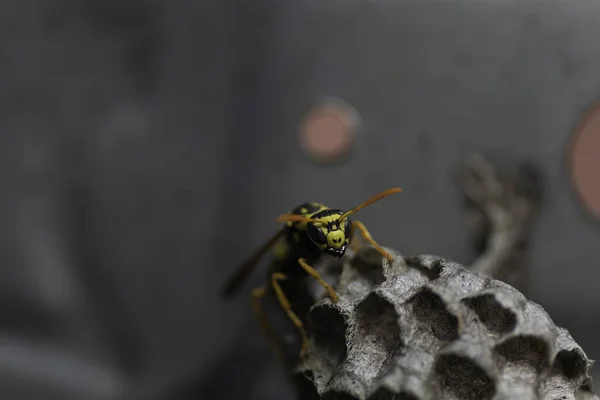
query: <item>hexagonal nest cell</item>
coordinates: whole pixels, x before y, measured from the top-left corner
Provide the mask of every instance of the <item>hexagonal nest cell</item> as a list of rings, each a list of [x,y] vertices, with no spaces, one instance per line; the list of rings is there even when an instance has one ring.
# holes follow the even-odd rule
[[[312,306],[308,330],[311,342],[308,357],[297,367],[297,376],[302,376],[318,398],[333,400],[363,399],[380,400],[498,400],[502,399],[549,400],[566,399],[583,400],[600,399],[591,390],[590,368],[593,363],[564,328],[557,327],[540,306],[527,300],[520,292],[507,284],[470,270],[456,263],[433,256],[418,256],[406,258],[387,248],[395,258],[393,262],[374,257],[372,249],[365,248],[346,261],[337,289],[341,300],[334,304],[324,297]],[[359,286],[353,283],[353,279],[362,280]],[[371,266],[369,280],[364,277]]]

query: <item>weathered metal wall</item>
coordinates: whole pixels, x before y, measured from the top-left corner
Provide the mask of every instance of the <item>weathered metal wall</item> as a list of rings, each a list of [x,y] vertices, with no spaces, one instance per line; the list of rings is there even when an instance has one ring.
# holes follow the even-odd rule
[[[402,186],[406,191],[361,212],[361,218],[381,242],[409,254],[428,252],[467,262],[471,259],[452,170],[467,149],[487,150],[513,161],[528,158],[542,165],[546,178],[546,200],[535,236],[532,263],[534,278],[529,297],[543,305],[559,325],[566,326],[592,359],[600,354],[595,332],[600,329],[597,286],[600,230],[580,213],[563,171],[564,144],[582,112],[600,96],[599,3],[584,0],[523,2],[335,0],[284,1],[154,2],[30,2],[1,4],[3,48],[0,135],[2,239],[2,334],[0,338],[0,394],[15,399],[56,392],[56,398],[114,398],[118,395],[148,399],[168,394],[176,383],[204,375],[216,398],[237,398],[250,390],[257,399],[280,398],[283,385],[243,296],[230,304],[221,304],[216,288],[237,263],[274,229],[273,217],[304,200],[316,200],[343,207],[352,206],[385,187]],[[335,95],[355,105],[365,126],[356,155],[345,165],[325,169],[308,163],[297,149],[295,133],[303,113],[316,97]],[[107,365],[105,374],[85,365]],[[230,373],[221,384],[211,378]],[[255,383],[230,385],[232,379]]]

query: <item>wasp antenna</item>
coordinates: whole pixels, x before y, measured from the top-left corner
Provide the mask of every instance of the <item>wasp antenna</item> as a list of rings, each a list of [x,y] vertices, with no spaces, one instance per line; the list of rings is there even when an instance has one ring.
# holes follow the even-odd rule
[[[340,220],[343,220],[350,216],[350,215],[355,213],[361,209],[366,207],[371,204],[382,199],[383,198],[388,196],[392,194],[401,192],[403,190],[400,188],[390,188],[372,197],[364,202],[358,206],[346,212],[340,216]]]
[[[293,214],[283,214],[278,217],[277,217],[276,221],[281,223],[286,222],[308,222],[315,221],[305,216],[304,216]]]

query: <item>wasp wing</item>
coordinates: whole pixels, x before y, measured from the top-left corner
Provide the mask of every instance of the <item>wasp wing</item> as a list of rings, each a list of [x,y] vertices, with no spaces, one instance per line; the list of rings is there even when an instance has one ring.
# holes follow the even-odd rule
[[[239,266],[235,273],[231,276],[222,289],[222,295],[226,297],[232,296],[237,290],[241,284],[258,263],[261,257],[281,238],[282,238],[285,232],[285,228],[283,228],[278,231],[265,243],[259,248],[243,263]]]

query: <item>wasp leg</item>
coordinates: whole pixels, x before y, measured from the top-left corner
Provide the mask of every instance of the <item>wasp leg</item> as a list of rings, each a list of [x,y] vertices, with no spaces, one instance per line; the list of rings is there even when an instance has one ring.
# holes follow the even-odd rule
[[[350,249],[355,253],[360,249],[361,245],[360,241],[358,237],[354,235],[354,230],[355,226],[353,223],[353,228],[349,245]]]
[[[325,288],[329,296],[334,303],[338,301],[339,299],[334,289],[326,282],[322,278],[318,271],[317,271],[307,263],[305,259],[299,257],[298,262],[303,269],[321,285]]]
[[[281,273],[272,273],[271,282],[276,294],[278,300],[281,307],[286,313],[288,317],[294,324],[297,328],[301,336],[302,341],[302,345],[300,355],[301,360],[305,357],[308,346],[308,337],[305,330],[304,326],[302,322],[291,308],[291,306],[288,300],[279,283],[279,281],[287,279],[287,276]]]
[[[276,355],[281,361],[285,361],[285,353],[281,342],[277,338],[269,322],[263,312],[262,301],[268,292],[268,288],[265,286],[255,288],[252,292],[252,308],[262,331],[263,332]]]
[[[393,257],[386,251],[373,239],[363,223],[356,221],[352,221],[352,234],[358,229],[363,239],[370,244],[385,258],[390,261],[393,261]]]

